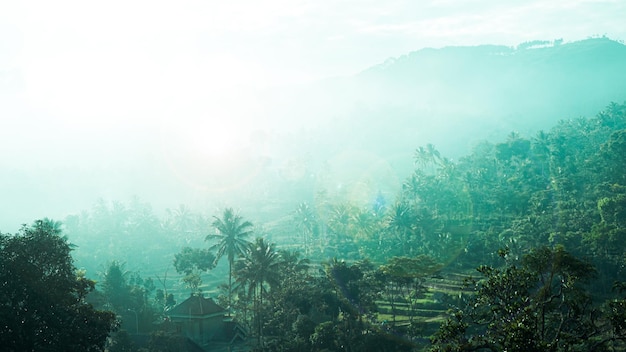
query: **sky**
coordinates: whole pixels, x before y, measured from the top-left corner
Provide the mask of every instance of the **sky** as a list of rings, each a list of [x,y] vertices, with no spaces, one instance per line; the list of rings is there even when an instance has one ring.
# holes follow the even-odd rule
[[[329,77],[353,75],[371,66],[425,47],[441,47],[453,45],[499,44],[512,46],[534,39],[574,41],[601,34],[617,40],[626,40],[626,2],[622,0],[593,1],[589,0],[462,0],[400,0],[378,1],[369,0],[159,1],[60,1],[4,1],[0,3],[0,167],[6,170],[72,170],[93,164],[101,167],[125,160],[131,152],[154,142],[166,148],[175,145],[182,151],[193,151],[215,159],[224,158],[234,150],[246,147],[255,130],[278,128],[280,122],[267,115],[258,92],[265,89],[304,84]]]
[[[456,45],[497,44],[514,45],[527,40],[564,38],[566,42],[604,34],[617,39],[626,39],[626,2],[619,0],[607,1],[563,0],[547,1],[441,0],[417,1],[329,1],[281,0],[221,2],[213,1],[61,1],[3,2],[0,6],[0,64],[2,95],[22,102],[14,111],[0,111],[3,115],[12,117],[21,114],[47,116],[83,129],[87,124],[101,129],[130,120],[139,121],[161,117],[167,120],[186,114],[193,120],[209,113],[219,115],[239,104],[233,97],[243,89],[307,82],[327,77],[355,74],[390,57],[399,56],[420,48]]]

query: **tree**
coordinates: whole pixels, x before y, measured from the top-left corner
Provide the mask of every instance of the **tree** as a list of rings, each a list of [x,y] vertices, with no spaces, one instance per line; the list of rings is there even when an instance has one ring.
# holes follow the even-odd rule
[[[427,166],[431,166],[431,172],[434,171],[434,166],[439,163],[441,157],[440,152],[436,149],[434,145],[429,143],[425,147],[421,146],[416,149],[414,156],[415,165],[419,167],[423,170]]]
[[[115,316],[112,312],[97,310],[85,301],[86,295],[94,289],[95,282],[84,277],[84,273],[77,273],[70,254],[71,248],[66,239],[59,236],[60,231],[53,221],[39,220],[30,226],[23,226],[15,236],[0,234],[0,317],[3,327],[0,331],[0,344],[4,351],[34,351],[53,350],[76,351],[104,351],[107,336],[118,327]]]
[[[440,328],[433,338],[433,351],[593,351],[604,347],[607,342],[625,338],[616,334],[622,329],[602,323],[608,319],[592,304],[590,292],[583,285],[595,276],[595,269],[591,264],[573,256],[560,245],[553,248],[543,247],[534,249],[524,257],[518,265],[510,263],[502,268],[482,266],[477,269],[484,278],[469,282],[476,291],[464,309],[458,309]],[[506,258],[509,251],[501,250],[501,257]],[[619,311],[612,316],[624,318]]]
[[[303,202],[298,205],[294,214],[294,219],[298,230],[302,232],[303,237],[303,241],[305,254],[308,254],[310,250],[310,244],[314,235],[316,235],[318,231],[318,226],[314,211],[311,208],[306,202]]]
[[[424,279],[427,275],[431,275],[439,271],[442,266],[429,256],[422,255],[413,258],[403,257],[393,257],[388,260],[387,264],[383,265],[379,268],[380,273],[388,280],[385,291],[388,299],[392,307],[392,317],[395,324],[396,312],[395,301],[403,301],[408,303],[410,321],[412,322],[417,308],[417,300],[422,297],[426,290],[424,286]]]
[[[279,250],[280,264],[276,269],[279,277],[279,284],[273,284],[263,298],[265,305],[263,312],[263,323],[264,349],[269,350],[298,351],[310,350],[309,336],[313,333],[316,323],[311,315],[318,315],[313,312],[325,305],[322,301],[325,292],[323,285],[318,285],[317,278],[313,278],[309,272],[309,259],[300,258],[298,252]],[[266,338],[270,335],[274,338]],[[272,349],[272,345],[277,347]]]
[[[108,352],[136,352],[137,349],[129,334],[126,330],[120,330],[113,335],[108,344],[107,349]]]
[[[610,176],[611,181],[618,182],[623,184],[626,179],[623,171],[623,167],[626,163],[626,129],[613,132],[610,136],[607,142],[601,145],[601,155],[607,164],[606,171],[607,176]]]
[[[125,311],[128,305],[128,299],[131,289],[127,282],[128,280],[129,272],[125,270],[125,264],[117,261],[112,261],[107,265],[106,269],[102,274],[102,278],[101,285],[103,293],[107,300],[112,310],[119,312]]]
[[[155,289],[153,281],[149,278],[144,280],[137,272],[128,272],[125,268],[125,264],[117,261],[112,261],[107,266],[102,275],[102,281],[99,283],[102,289],[105,302],[105,306],[109,308],[118,315],[121,322],[120,328],[135,333],[151,330],[157,311],[148,298],[149,294]]]
[[[193,294],[197,292],[202,281],[200,274],[213,268],[215,264],[215,255],[206,249],[195,249],[188,247],[186,247],[180,252],[175,255],[174,264],[175,268],[178,273],[184,273],[186,276],[182,279],[192,291]]]
[[[376,319],[377,306],[376,301],[380,299],[380,293],[383,289],[384,283],[380,281],[373,264],[367,260],[361,261],[350,265],[343,261],[334,259],[325,264],[326,285],[330,284],[336,298],[337,314],[332,317],[332,324],[335,328],[335,335],[332,339],[342,346],[340,350],[353,351],[365,350],[362,344],[363,339],[372,337],[371,332],[377,328],[369,324],[372,319]],[[314,346],[319,343],[321,329],[325,329],[329,326],[324,327],[326,323],[322,323],[317,326],[315,333],[311,337],[311,342]]]
[[[396,245],[396,250],[400,249],[402,254],[412,254],[416,248],[414,248],[416,244],[415,231],[419,219],[413,207],[407,201],[402,201],[394,204],[391,208],[388,217],[387,229],[389,230],[392,235],[395,235],[399,243],[393,245]]]
[[[272,286],[276,286],[280,281],[281,276],[279,270],[281,266],[281,259],[273,244],[268,244],[263,238],[259,237],[253,243],[249,244],[248,248],[239,264],[235,273],[237,277],[237,283],[244,286],[248,286],[249,294],[253,299],[255,308],[255,318],[257,325],[257,333],[259,344],[262,340],[263,330],[262,328],[263,324],[262,314],[264,293],[267,291],[265,287],[266,283]]]
[[[310,336],[310,340],[311,344],[315,349],[317,351],[334,351],[339,348],[339,344],[337,340],[337,330],[336,323],[331,321],[327,321],[319,324],[315,328],[314,333]]]
[[[185,337],[178,333],[168,331],[158,330],[150,333],[150,338],[148,342],[148,351],[153,352],[183,352],[191,350],[188,346],[189,345],[188,341]],[[197,347],[193,349],[193,351],[197,350]]]
[[[176,238],[178,238],[180,243],[184,243],[188,244],[194,236],[198,234],[199,226],[197,222],[199,215],[193,213],[189,207],[181,203],[177,208],[171,209],[166,209],[166,215],[167,213],[165,224],[168,230],[177,234]]]
[[[234,260],[236,256],[242,256],[249,243],[246,238],[250,236],[252,232],[253,225],[250,221],[245,221],[240,215],[236,214],[232,208],[226,208],[223,213],[222,218],[214,217],[213,226],[217,231],[217,233],[207,235],[205,240],[217,240],[217,243],[213,245],[210,249],[218,249],[215,257],[217,262],[226,254],[229,265],[229,282],[228,286],[229,292],[228,296],[229,312],[232,301],[232,277]]]

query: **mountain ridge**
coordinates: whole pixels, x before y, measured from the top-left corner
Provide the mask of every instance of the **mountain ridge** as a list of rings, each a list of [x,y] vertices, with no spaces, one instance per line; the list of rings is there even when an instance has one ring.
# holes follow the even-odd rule
[[[391,57],[379,64],[375,64],[357,74],[357,75],[373,71],[383,70],[394,64],[399,64],[431,55],[440,57],[450,54],[469,53],[473,56],[508,56],[532,54],[536,54],[545,51],[553,51],[560,54],[580,54],[580,50],[588,52],[600,49],[609,49],[622,50],[622,54],[626,54],[626,45],[619,41],[610,39],[606,37],[599,37],[564,43],[557,40],[551,42],[545,41],[534,41],[532,42],[551,43],[538,46],[527,46],[522,43],[514,47],[496,44],[486,44],[462,46],[446,46],[439,48],[427,47],[412,51],[398,57]]]
[[[513,131],[529,137],[541,130],[549,129],[560,120],[594,116],[611,102],[626,101],[626,45],[607,38],[592,38],[586,40],[549,46],[516,48],[499,45],[489,45],[419,49],[394,60],[389,60],[353,75],[324,80],[297,90],[290,91],[280,100],[270,102],[280,107],[288,123],[307,121],[312,125],[299,134],[303,137],[289,149],[289,154],[316,155],[317,160],[325,160],[346,150],[355,150],[379,156],[394,165],[410,165],[415,148],[433,143],[446,157],[457,158],[484,140],[500,140]]]

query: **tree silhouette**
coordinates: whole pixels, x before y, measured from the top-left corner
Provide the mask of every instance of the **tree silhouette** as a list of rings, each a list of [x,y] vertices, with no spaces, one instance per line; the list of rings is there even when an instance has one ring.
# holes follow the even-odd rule
[[[313,209],[305,202],[301,202],[297,207],[294,215],[294,219],[296,223],[298,230],[302,232],[303,236],[304,248],[305,254],[309,254],[310,248],[310,244],[312,240],[313,235],[317,234],[318,228],[317,220]]]
[[[614,329],[623,325],[624,310],[604,312],[598,311],[592,303],[587,284],[596,274],[595,268],[589,263],[573,256],[561,246],[535,248],[517,263],[508,263],[505,267],[499,268],[484,265],[476,268],[483,278],[468,281],[475,294],[468,300],[466,309],[459,309],[444,323],[433,337],[433,351],[575,351],[614,350],[606,348],[610,342],[624,339],[624,329]],[[505,259],[509,257],[508,250],[500,250],[499,255]],[[607,318],[602,315],[608,313],[611,324],[606,324]],[[614,304],[622,305],[623,301],[612,300]]]
[[[37,220],[32,226],[24,226],[16,236],[0,234],[0,319],[3,327],[0,331],[0,345],[4,351],[103,351],[108,335],[117,328],[115,313],[97,310],[86,301],[87,294],[94,290],[95,282],[84,277],[84,272],[77,272],[70,255],[71,249],[66,240],[60,236],[52,220]]]
[[[405,254],[414,252],[413,243],[416,225],[419,220],[417,214],[415,214],[414,209],[406,202],[397,202],[391,207],[388,219],[387,228],[399,241],[400,246]]]
[[[218,232],[214,234],[210,234],[205,237],[205,241],[214,240],[218,241],[210,249],[217,249],[215,257],[216,263],[226,254],[229,264],[229,294],[228,298],[229,310],[232,303],[232,276],[235,257],[243,255],[249,244],[246,238],[250,236],[252,232],[253,224],[234,212],[233,208],[226,208],[223,213],[221,218],[215,216],[212,225]]]
[[[270,287],[279,284],[281,277],[280,271],[281,263],[281,258],[279,254],[275,249],[273,244],[268,244],[263,238],[259,237],[253,243],[249,244],[248,248],[236,271],[237,283],[248,287],[249,293],[253,297],[255,309],[255,318],[257,325],[258,342],[261,343],[263,334],[262,326],[263,295],[266,290],[264,284],[269,283]]]
[[[202,282],[201,273],[213,269],[215,264],[215,255],[208,249],[196,249],[188,247],[184,247],[181,251],[175,255],[174,262],[174,267],[178,273],[184,273],[183,281],[191,290],[193,294],[199,292],[199,287]]]
[[[430,172],[434,172],[434,167],[441,161],[441,157],[440,152],[436,149],[434,145],[429,143],[425,146],[421,146],[417,148],[414,154],[414,162],[420,169],[424,170],[428,166],[430,166]]]

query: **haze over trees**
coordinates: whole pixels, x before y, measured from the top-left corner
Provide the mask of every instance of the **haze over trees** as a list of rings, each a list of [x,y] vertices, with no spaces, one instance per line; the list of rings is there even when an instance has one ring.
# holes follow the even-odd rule
[[[162,321],[162,313],[189,294],[213,296],[227,308],[234,319],[247,328],[257,350],[317,351],[321,350],[460,351],[477,350],[550,351],[619,349],[624,347],[626,312],[623,293],[625,192],[623,166],[626,105],[613,103],[594,117],[563,121],[530,139],[514,132],[500,142],[484,142],[457,162],[445,158],[433,145],[415,149],[414,170],[395,199],[377,199],[365,205],[326,198],[313,209],[302,202],[283,218],[287,221],[253,225],[251,221],[230,207],[220,212],[211,220],[181,206],[175,217],[181,221],[170,221],[131,209],[150,209],[144,205],[96,205],[112,224],[92,228],[87,223],[82,231],[112,231],[109,237],[90,236],[91,241],[114,241],[117,230],[126,242],[144,238],[133,214],[157,221],[152,241],[175,244],[153,247],[146,259],[156,267],[175,268],[179,275],[167,276],[167,270],[151,272],[150,277],[126,269],[127,264],[114,260],[105,262],[97,285],[74,267],[68,254],[103,246],[86,241],[74,250],[62,236],[64,225],[73,237],[81,222],[41,220],[14,236],[2,235],[4,287],[6,317],[21,317],[20,306],[32,306],[23,320],[44,324],[42,340],[16,339],[30,331],[30,326],[15,322],[25,333],[4,336],[5,343],[33,350],[43,343],[70,343],[56,320],[90,312],[83,338],[72,342],[103,348],[104,338],[119,325],[121,330],[113,335],[110,346],[134,346],[127,334],[151,334],[154,343],[181,344]],[[64,313],[51,314],[42,295],[30,304],[29,299],[43,282],[56,290],[46,290]],[[80,262],[99,261],[100,251],[79,254]],[[195,237],[196,241],[173,242],[170,232]],[[220,252],[229,260],[219,267]],[[290,249],[309,252],[306,257]]]
[[[17,230],[20,224],[45,216],[61,219],[70,213],[77,214],[91,205],[98,198],[127,201],[134,195],[151,204],[158,213],[182,204],[207,214],[218,208],[235,205],[245,212],[259,211],[258,207],[247,205],[288,200],[296,204],[315,193],[324,173],[332,181],[368,181],[354,177],[366,173],[374,184],[361,192],[373,197],[381,190],[385,195],[394,195],[409,169],[406,161],[417,147],[432,144],[446,157],[456,160],[482,140],[495,140],[512,131],[531,136],[539,129],[548,130],[559,120],[593,115],[611,101],[622,102],[625,78],[626,47],[617,41],[601,37],[539,48],[517,48],[493,45],[420,49],[350,76],[282,89],[270,89],[259,92],[254,121],[242,123],[230,135],[212,136],[221,124],[207,120],[188,122],[182,115],[180,124],[160,125],[157,120],[147,119],[135,130],[123,130],[114,144],[105,133],[86,133],[87,142],[77,143],[69,132],[49,143],[49,153],[64,146],[87,153],[68,176],[65,172],[76,160],[67,160],[73,153],[59,153],[45,160],[35,160],[28,154],[28,166],[19,162],[19,150],[3,155],[2,166],[10,170],[0,176],[0,193],[22,200],[8,207],[0,217],[1,228]],[[226,145],[216,157],[212,144],[231,138],[236,145]],[[64,126],[45,126],[51,133]],[[45,211],[51,208],[58,209],[54,215]]]
[[[327,136],[329,144],[319,145],[320,155],[299,157],[276,167],[268,160],[231,201],[212,210],[183,204],[162,211],[138,197],[125,201],[100,199],[90,208],[60,221],[39,220],[11,235],[0,235],[1,322],[10,329],[0,331],[0,347],[27,351],[67,345],[76,350],[135,350],[184,349],[185,340],[167,320],[165,312],[191,295],[212,297],[247,334],[246,346],[261,351],[522,351],[621,350],[626,348],[624,277],[626,242],[626,104],[614,102],[588,117],[553,116],[558,122],[534,132],[515,131],[478,142],[453,155],[411,129],[417,126],[394,115],[362,126],[363,140],[353,131],[357,120],[351,114],[337,123],[352,128]],[[507,59],[518,63],[526,75],[527,60],[543,62],[524,87],[571,71],[552,72],[551,60],[580,58],[591,46],[613,54],[603,62],[618,67],[624,46],[603,37],[585,42],[516,49],[498,47],[454,48],[419,52],[361,74],[364,86],[370,78],[384,88],[384,77],[417,60],[425,67],[418,70],[428,84],[428,68],[451,52],[466,60],[466,55],[490,59],[481,69],[513,75]],[[391,163],[362,152],[352,152],[321,162],[335,147],[348,140],[364,150],[387,152],[405,145],[401,165],[388,172]],[[413,140],[406,144],[399,133],[395,146],[375,134],[396,123]],[[296,154],[314,146],[315,134],[287,152]],[[68,322],[81,321],[81,329],[67,332]],[[483,93],[479,86],[471,92],[479,103]],[[607,82],[612,93],[623,80]],[[529,126],[542,117],[529,113]],[[492,122],[467,119],[479,127]],[[443,83],[455,80],[438,71]],[[604,69],[589,64],[595,76]],[[451,116],[433,110],[432,118]],[[138,335],[149,341],[136,347]],[[351,179],[343,165],[359,176]],[[410,92],[415,82],[408,80],[405,88]],[[464,76],[461,82],[476,82]],[[450,131],[449,140],[459,137]]]

